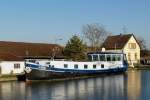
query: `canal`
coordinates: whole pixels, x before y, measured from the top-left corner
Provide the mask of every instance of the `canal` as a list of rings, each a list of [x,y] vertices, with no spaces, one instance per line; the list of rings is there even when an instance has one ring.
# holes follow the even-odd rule
[[[1,82],[0,85],[0,100],[150,100],[150,70],[131,70],[126,73],[127,74],[113,75],[105,75],[97,77],[91,78],[78,79],[74,80],[70,80],[55,82],[33,82],[29,84],[30,83],[11,81],[13,82]]]

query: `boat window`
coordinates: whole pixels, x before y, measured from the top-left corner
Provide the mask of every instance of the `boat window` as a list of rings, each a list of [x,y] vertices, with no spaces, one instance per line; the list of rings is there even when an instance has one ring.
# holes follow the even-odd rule
[[[98,61],[98,55],[93,55],[93,61]]]
[[[99,55],[100,61],[105,61],[105,55],[103,54],[104,55]]]
[[[107,61],[111,61],[111,55],[106,55],[106,57]]]
[[[96,69],[96,65],[93,65],[93,69]]]
[[[78,69],[78,65],[76,63],[74,66],[75,69]]]
[[[104,64],[101,64],[101,68],[104,68]]]
[[[68,64],[64,64],[64,68],[68,68]]]
[[[51,68],[54,68],[54,65],[52,65]]]
[[[127,61],[126,54],[123,55],[125,61]]]
[[[50,62],[46,62],[46,64],[50,64]]]
[[[88,67],[89,66],[85,64],[84,67],[84,69],[87,69]]]
[[[88,55],[88,60],[91,61],[92,61],[92,56],[90,55]]]
[[[37,61],[35,60],[29,60],[29,62],[35,63]]]
[[[116,61],[116,55],[112,55],[112,61]]]
[[[116,61],[120,61],[121,59],[121,55],[117,55],[116,57]]]

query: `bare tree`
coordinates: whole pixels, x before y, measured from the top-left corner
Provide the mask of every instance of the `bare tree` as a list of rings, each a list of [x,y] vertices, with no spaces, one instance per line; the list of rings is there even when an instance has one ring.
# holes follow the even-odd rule
[[[142,50],[146,50],[147,48],[145,39],[141,37],[138,37],[137,40]]]
[[[89,43],[93,50],[97,50],[101,45],[103,43],[107,36],[111,34],[111,33],[106,30],[102,24],[99,24],[95,23],[93,24],[88,24],[83,26],[83,30],[82,31],[84,32],[82,32],[85,39],[86,39],[87,43]]]

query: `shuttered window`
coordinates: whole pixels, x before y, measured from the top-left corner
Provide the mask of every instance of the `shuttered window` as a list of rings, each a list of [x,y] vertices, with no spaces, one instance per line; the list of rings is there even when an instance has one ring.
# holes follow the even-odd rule
[[[14,64],[14,69],[19,69],[20,68],[20,64],[19,63],[15,63],[17,64]]]

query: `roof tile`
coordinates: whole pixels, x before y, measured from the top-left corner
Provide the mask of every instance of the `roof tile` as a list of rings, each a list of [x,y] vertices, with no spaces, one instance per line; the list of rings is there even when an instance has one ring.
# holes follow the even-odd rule
[[[106,40],[104,42],[102,46],[103,47],[107,50],[116,49],[122,49],[128,41],[133,34],[123,34],[125,35],[119,34],[121,35],[109,36],[108,36]]]
[[[55,51],[55,54],[58,56],[62,56],[62,47],[56,44],[51,44],[37,43],[33,43],[17,42],[12,42],[4,41],[0,41],[0,59],[6,58],[5,61],[6,59],[7,61],[7,56],[10,61],[9,56],[12,60],[16,58],[14,56],[19,57],[26,58],[24,57],[31,56],[52,56]],[[5,55],[6,57],[4,57]]]

